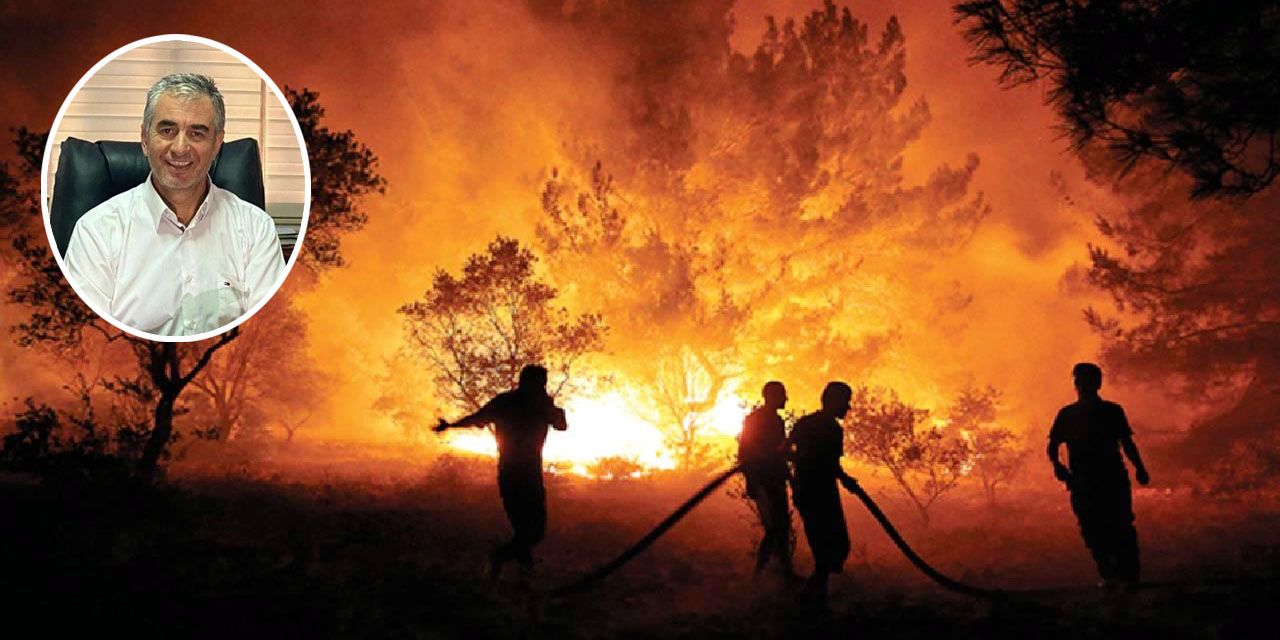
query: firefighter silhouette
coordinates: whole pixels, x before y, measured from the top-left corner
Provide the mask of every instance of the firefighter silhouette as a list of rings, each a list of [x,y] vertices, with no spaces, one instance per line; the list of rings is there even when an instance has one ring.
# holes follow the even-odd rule
[[[1133,464],[1137,481],[1143,485],[1149,484],[1149,476],[1132,437],[1133,433],[1121,405],[1102,399],[1099,395],[1103,373],[1096,364],[1084,362],[1075,365],[1072,372],[1078,400],[1059,411],[1051,427],[1047,452],[1057,478],[1065,483],[1070,493],[1071,507],[1077,518],[1084,542],[1094,558],[1102,581],[1099,586],[1133,588],[1139,579],[1139,556],[1128,472],[1121,457],[1121,450]],[[1064,465],[1059,456],[1062,444],[1067,446],[1069,460]]]
[[[533,548],[544,538],[547,518],[542,462],[542,451],[549,427],[564,431],[567,427],[564,410],[557,406],[546,391],[547,371],[543,366],[527,365],[520,371],[517,388],[499,394],[474,413],[453,422],[442,421],[434,428],[439,433],[450,428],[493,425],[498,448],[498,487],[505,511],[513,530],[512,539],[494,549],[490,557],[490,578],[496,580],[505,564],[513,560],[530,570],[533,564]]]

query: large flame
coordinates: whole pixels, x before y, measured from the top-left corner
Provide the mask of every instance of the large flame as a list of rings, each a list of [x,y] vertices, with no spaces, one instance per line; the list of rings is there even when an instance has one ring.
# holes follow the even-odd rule
[[[596,477],[591,465],[603,459],[617,457],[636,463],[645,471],[674,469],[676,465],[661,430],[651,422],[636,414],[631,404],[619,392],[611,391],[596,396],[572,398],[565,406],[569,429],[565,432],[550,431],[544,451],[544,460],[551,471],[564,471],[588,477]],[[724,392],[704,417],[709,437],[737,437],[747,410],[742,402],[731,392]],[[451,448],[473,454],[495,457],[497,453],[495,439],[484,430],[450,431],[445,443]]]

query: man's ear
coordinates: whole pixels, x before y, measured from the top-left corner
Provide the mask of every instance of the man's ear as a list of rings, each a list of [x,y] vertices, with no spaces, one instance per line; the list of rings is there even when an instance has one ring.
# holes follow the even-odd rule
[[[147,132],[145,124],[140,126],[140,141],[141,147],[143,154],[149,158],[148,139]]]

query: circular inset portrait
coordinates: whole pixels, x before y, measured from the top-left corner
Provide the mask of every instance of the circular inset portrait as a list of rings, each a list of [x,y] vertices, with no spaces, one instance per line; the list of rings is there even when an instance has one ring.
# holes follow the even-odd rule
[[[310,170],[300,127],[282,92],[257,65],[231,48],[211,40],[185,35],[164,35],[125,45],[99,62],[77,83],[57,114],[45,151],[42,175],[42,202],[49,243],[68,283],[94,312],[129,334],[158,341],[187,342],[216,336],[246,321],[272,298],[293,266],[305,232],[310,203]]]

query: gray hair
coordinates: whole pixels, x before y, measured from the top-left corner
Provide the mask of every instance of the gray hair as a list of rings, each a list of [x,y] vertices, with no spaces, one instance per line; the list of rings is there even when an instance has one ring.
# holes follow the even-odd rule
[[[161,78],[148,90],[143,123],[144,130],[150,131],[157,102],[162,95],[169,95],[183,99],[191,99],[202,95],[211,99],[214,111],[214,132],[223,132],[225,125],[225,105],[224,100],[213,79],[205,75],[189,73],[174,73]]]

